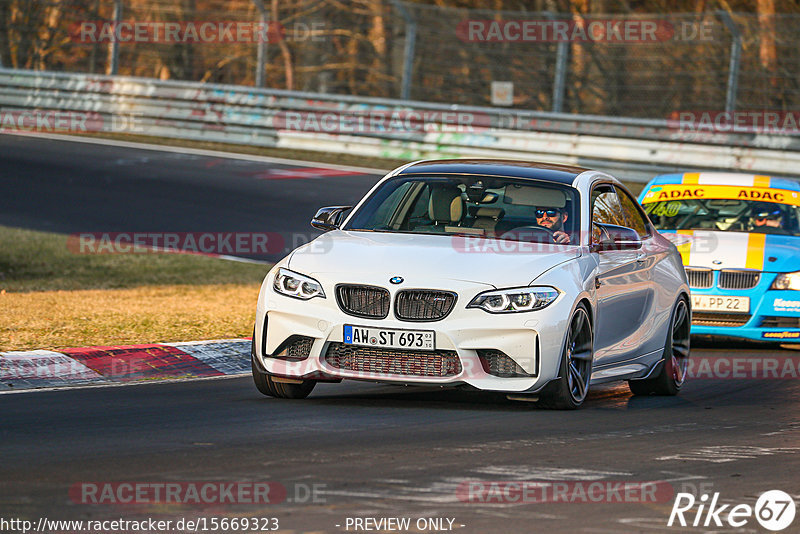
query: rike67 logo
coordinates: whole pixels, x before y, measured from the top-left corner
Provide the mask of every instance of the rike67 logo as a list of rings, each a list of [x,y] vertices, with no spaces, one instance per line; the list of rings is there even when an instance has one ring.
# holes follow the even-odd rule
[[[730,527],[739,528],[745,526],[754,518],[764,528],[771,531],[782,531],[792,524],[796,513],[796,505],[791,496],[780,490],[769,490],[760,495],[753,507],[747,504],[719,504],[719,492],[714,493],[710,500],[708,494],[703,494],[698,500],[692,493],[678,493],[674,502],[667,526],[678,525],[684,527]]]

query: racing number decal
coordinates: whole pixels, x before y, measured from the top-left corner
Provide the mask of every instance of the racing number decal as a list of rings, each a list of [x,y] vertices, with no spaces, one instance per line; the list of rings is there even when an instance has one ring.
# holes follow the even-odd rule
[[[679,202],[674,201],[664,203],[652,204],[645,207],[645,211],[649,214],[656,216],[674,217],[674,216],[678,215],[681,206]]]

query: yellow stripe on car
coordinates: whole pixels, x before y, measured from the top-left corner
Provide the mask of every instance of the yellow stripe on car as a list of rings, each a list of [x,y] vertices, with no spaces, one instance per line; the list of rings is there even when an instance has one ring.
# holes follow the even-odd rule
[[[690,255],[692,244],[691,238],[687,242],[676,246],[681,256],[684,265],[689,265]],[[693,230],[677,230],[677,234],[691,237],[693,234]]]
[[[748,240],[747,253],[745,268],[759,270],[763,270],[765,244],[766,234],[755,233],[751,233]]]
[[[753,186],[756,187],[769,188],[771,181],[769,176],[759,175],[754,176],[754,181]]]

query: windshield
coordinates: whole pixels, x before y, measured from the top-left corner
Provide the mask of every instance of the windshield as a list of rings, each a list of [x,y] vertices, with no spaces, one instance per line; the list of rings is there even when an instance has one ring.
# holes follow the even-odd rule
[[[697,229],[730,232],[749,232],[799,236],[800,207],[783,203],[754,200],[723,198],[691,198],[687,199],[649,202],[646,198],[643,205],[651,220],[659,231],[680,230],[693,230]]]
[[[391,179],[382,184],[353,215],[343,229],[352,230],[422,234],[462,235],[497,238],[511,240],[567,244],[571,241],[576,244],[579,219],[577,211],[577,191],[569,187],[546,182],[508,178],[473,176],[404,176]]]

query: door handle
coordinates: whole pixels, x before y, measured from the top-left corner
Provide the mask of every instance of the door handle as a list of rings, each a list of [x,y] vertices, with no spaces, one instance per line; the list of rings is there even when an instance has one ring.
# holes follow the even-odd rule
[[[643,263],[646,261],[647,255],[646,253],[639,253],[636,258],[636,262],[639,263]]]

